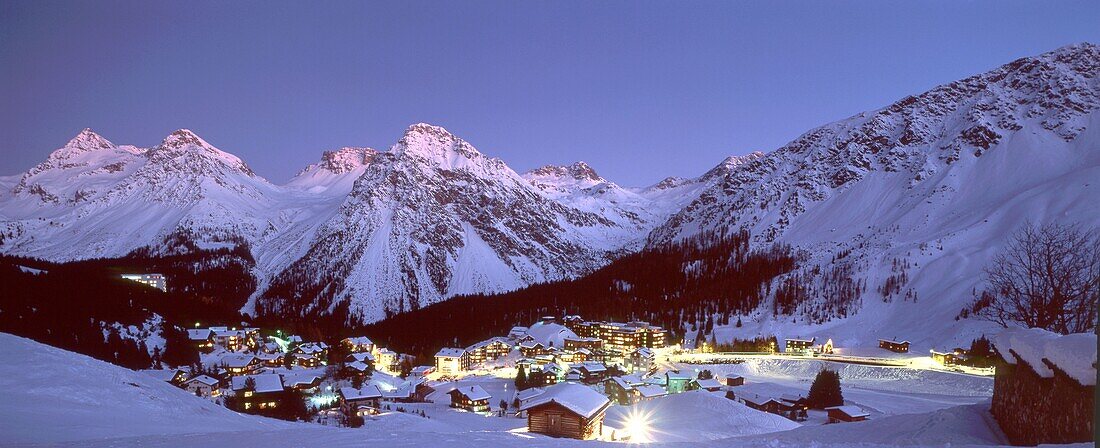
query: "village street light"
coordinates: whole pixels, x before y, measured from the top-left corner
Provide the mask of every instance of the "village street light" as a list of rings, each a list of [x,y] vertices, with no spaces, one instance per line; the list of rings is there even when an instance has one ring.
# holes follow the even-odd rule
[[[650,419],[648,414],[632,409],[625,418],[623,428],[628,435],[630,443],[646,443],[650,441]]]

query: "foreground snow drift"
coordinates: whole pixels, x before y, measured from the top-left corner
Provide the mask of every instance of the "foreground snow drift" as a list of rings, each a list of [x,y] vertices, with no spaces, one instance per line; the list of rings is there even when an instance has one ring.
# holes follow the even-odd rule
[[[0,406],[0,445],[35,442],[44,443],[150,435],[168,435],[253,430],[270,430],[293,426],[289,423],[238,414],[145,374],[128,370],[82,355],[62,350],[4,333],[0,334],[0,373],[0,388],[4,391]]]
[[[655,399],[629,407],[615,406],[608,411],[605,422],[610,427],[623,428],[630,416],[645,415],[649,428],[646,439],[655,442],[700,442],[737,436],[754,435],[794,429],[801,425],[783,417],[755,410],[735,401],[727,399],[719,394],[702,391],[693,391]]]

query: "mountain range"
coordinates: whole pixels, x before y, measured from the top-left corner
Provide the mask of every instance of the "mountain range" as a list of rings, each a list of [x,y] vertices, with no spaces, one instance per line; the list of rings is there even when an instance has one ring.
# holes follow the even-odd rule
[[[785,306],[762,307],[745,327],[724,329],[731,333],[827,334],[853,339],[915,332],[944,340],[984,331],[983,325],[947,326],[980,283],[982,269],[1017,229],[1029,223],[1068,221],[1095,228],[1100,221],[1100,129],[1100,47],[1085,43],[1026,58],[809,131],[777,150],[728,158],[695,179],[670,178],[643,188],[624,187],[604,178],[584,162],[518,172],[441,127],[421,123],[410,126],[389,150],[349,147],[327,152],[284,185],[275,185],[253,172],[245,162],[181,128],[150,149],[115,144],[87,128],[26,173],[0,178],[0,252],[60,261],[123,256],[137,250],[153,253],[246,246],[253,255],[259,286],[243,310],[254,314],[307,316],[343,313],[357,321],[370,322],[464,294],[504,292],[537,283],[582,276],[623,255],[708,233],[750,232],[755,245],[787,244],[802,254],[803,263],[786,278],[799,281],[774,284]]]

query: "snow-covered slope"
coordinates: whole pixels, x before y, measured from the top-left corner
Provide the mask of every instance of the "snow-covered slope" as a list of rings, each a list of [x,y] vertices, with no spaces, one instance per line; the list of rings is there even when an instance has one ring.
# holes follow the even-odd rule
[[[730,333],[831,337],[840,345],[873,342],[876,337],[904,337],[924,348],[937,343],[962,343],[990,328],[974,321],[959,326],[954,319],[980,281],[980,271],[1015,231],[1029,221],[1036,223],[1055,221],[1094,227],[1100,224],[1100,117],[1100,47],[1084,43],[1013,62],[986,73],[950,83],[879,109],[814,129],[784,147],[744,165],[710,187],[649,236],[650,245],[679,240],[699,232],[750,228],[758,245],[780,242],[805,250],[808,257],[798,283],[811,285],[795,303],[794,318],[771,319],[772,309],[762,310],[753,323]]]
[[[482,155],[473,146],[439,127],[419,123],[408,128],[401,140],[388,151],[376,155],[356,183],[338,212],[318,230],[306,255],[275,276],[257,306],[262,313],[301,315],[322,314],[347,306],[351,314],[372,321],[393,313],[417,308],[454,295],[511,290],[536,282],[579,275],[605,264],[614,253],[639,237],[637,229],[623,226],[610,218],[556,201],[519,176],[502,161]]]
[[[350,147],[344,147],[338,150],[323,152],[321,160],[317,163],[309,165],[288,182],[286,186],[295,189],[303,190],[313,193],[342,196],[350,192],[355,180],[361,176],[378,152],[372,148]]]
[[[238,414],[146,374],[129,370],[82,355],[62,350],[5,333],[0,333],[0,355],[7,361],[0,364],[0,389],[4,390],[0,406],[0,445],[27,443],[51,443],[76,440],[91,440],[150,435],[171,435],[256,430],[272,430],[290,427],[290,423]]]

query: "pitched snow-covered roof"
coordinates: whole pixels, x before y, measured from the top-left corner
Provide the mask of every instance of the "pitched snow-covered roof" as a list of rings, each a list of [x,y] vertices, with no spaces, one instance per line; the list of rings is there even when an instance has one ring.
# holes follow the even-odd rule
[[[521,403],[531,399],[545,392],[545,388],[534,387],[536,388],[530,388],[516,392],[514,397],[522,402]]]
[[[529,327],[528,334],[535,340],[545,346],[563,347],[565,338],[576,338],[577,336],[574,332],[559,324],[551,324],[538,323]]]
[[[451,393],[457,392],[469,400],[474,401],[487,400],[491,398],[491,395],[480,386],[475,385],[473,386],[466,386],[456,387]]]
[[[895,339],[879,339],[880,342],[887,342],[895,344],[910,344],[910,342],[906,340],[907,341],[898,341]]]
[[[850,417],[865,417],[871,415],[857,406],[851,405],[846,405],[840,406],[826,408],[826,410],[836,410]]]
[[[447,347],[448,348],[443,348],[438,351],[435,356],[438,357],[442,357],[455,358],[463,356],[466,352],[463,348],[459,348]]]
[[[691,380],[692,378],[691,374],[677,372],[673,371],[666,371],[665,374],[669,380]]]
[[[376,361],[374,357],[371,353],[365,352],[361,352],[357,353],[353,353],[348,356],[356,362],[363,362],[372,361],[370,362]]]
[[[360,361],[354,361],[356,362],[346,363],[346,367],[360,372],[364,372],[368,370],[369,366],[365,363]]]
[[[317,375],[308,373],[304,373],[300,371],[293,372],[289,372],[282,374],[284,385],[292,387],[298,387],[310,385],[319,384],[321,380],[321,377]]]
[[[139,371],[162,381],[170,382],[175,379],[177,375],[181,373],[182,371],[178,369],[147,369]]]
[[[762,405],[770,401],[778,403],[780,401],[770,396],[766,396],[753,393],[743,393],[739,395],[742,400],[753,403],[757,405]]]
[[[584,362],[578,367],[588,372],[604,372],[608,369],[603,363],[595,362]]]
[[[346,342],[353,345],[374,345],[373,341],[368,338],[369,337],[363,336],[356,337],[350,337],[345,339]]]
[[[534,407],[553,402],[585,418],[591,418],[606,408],[610,402],[607,397],[589,387],[572,383],[561,383],[547,388],[544,393],[537,395],[521,405],[521,410],[526,410]]]
[[[656,385],[641,385],[634,388],[645,398],[652,398],[667,395],[667,391],[663,387]]]
[[[196,341],[209,339],[213,332],[209,329],[187,329],[189,340]]]
[[[260,374],[256,375],[250,375],[234,377],[231,380],[231,386],[232,390],[237,391],[246,389],[246,383],[249,378],[253,379],[255,383],[253,391],[259,393],[278,392],[284,389],[282,378],[279,374]]]
[[[1010,353],[1014,353],[1030,365],[1035,372],[1044,377],[1053,377],[1053,371],[1043,360],[1047,361],[1083,385],[1095,385],[1096,379],[1097,345],[1097,336],[1092,333],[1080,333],[1068,335],[1061,335],[1037,328],[1030,329],[1014,329],[1004,330],[993,338],[993,343],[998,352],[1007,363],[1015,364],[1016,360]]]
[[[655,353],[650,349],[646,347],[640,347],[635,350],[631,353],[646,358],[651,358],[655,357]]]
[[[191,378],[185,381],[184,383],[196,382],[210,386],[217,386],[220,382],[216,379],[206,375],[200,375]]]
[[[227,354],[221,358],[220,363],[232,368],[241,368],[246,367],[258,359],[254,355],[236,354]]]
[[[350,401],[364,399],[371,399],[382,398],[382,394],[378,387],[374,385],[366,385],[360,389],[356,389],[352,387],[344,387],[339,389],[339,393],[345,398],[343,399]]]
[[[696,382],[701,388],[708,389],[717,388],[721,388],[722,384],[716,379],[697,379]]]

